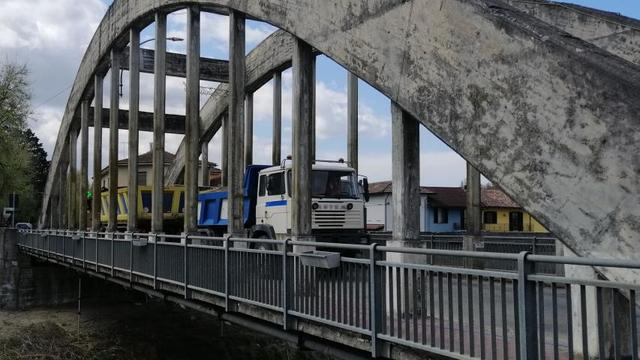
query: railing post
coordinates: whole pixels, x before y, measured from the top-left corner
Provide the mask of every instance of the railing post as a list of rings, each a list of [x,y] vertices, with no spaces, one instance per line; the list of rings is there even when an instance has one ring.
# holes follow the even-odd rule
[[[129,252],[129,279],[131,285],[133,282],[133,242],[135,234],[132,232],[130,233]]]
[[[185,233],[184,238],[183,259],[184,291],[184,298],[187,299],[189,298],[188,277],[188,247],[189,235]]]
[[[81,241],[82,239],[82,264],[83,270],[86,270],[86,233],[87,232],[83,231]]]
[[[290,293],[288,288],[289,286],[287,266],[287,259],[288,245],[290,240],[286,239],[283,244],[282,257],[282,281],[283,285],[282,288],[282,300],[283,322],[283,328],[285,331],[288,330],[289,321],[288,317],[289,303],[289,295]]]
[[[157,250],[158,234],[154,232],[153,237],[153,243],[154,243],[153,247],[154,251],[153,266],[153,290],[157,289]]]
[[[110,267],[111,275],[113,278],[114,272],[114,244],[115,236],[116,236],[115,232],[112,232],[110,235],[110,247],[111,245],[110,254]]]
[[[520,359],[538,359],[538,341],[544,341],[544,339],[538,339],[537,334],[537,330],[536,283],[528,280],[528,275],[535,272],[535,264],[527,259],[529,253],[525,251],[520,253],[518,257],[518,302],[519,322],[518,327],[520,342]]]
[[[229,269],[229,244],[231,239],[231,235],[229,235],[225,238],[224,243],[224,278],[225,294],[224,292],[225,300],[225,311],[229,311],[229,278],[230,274]]]
[[[96,272],[99,272],[99,263],[98,259],[99,253],[99,232],[96,231],[95,234],[95,268]]]
[[[378,244],[374,243],[370,245],[369,256],[369,299],[370,319],[371,341],[371,354],[373,358],[378,358],[380,351],[380,347],[377,338],[378,333],[381,329],[382,318],[383,318],[381,311],[381,303],[378,302],[378,297],[382,290],[380,273],[376,267],[376,249]],[[382,296],[379,301],[383,301]]]

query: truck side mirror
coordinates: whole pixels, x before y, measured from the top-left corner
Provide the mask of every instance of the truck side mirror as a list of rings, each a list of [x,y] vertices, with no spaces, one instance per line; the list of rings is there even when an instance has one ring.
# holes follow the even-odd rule
[[[370,199],[369,186],[367,177],[362,179],[363,193],[365,201],[366,202],[368,202]]]

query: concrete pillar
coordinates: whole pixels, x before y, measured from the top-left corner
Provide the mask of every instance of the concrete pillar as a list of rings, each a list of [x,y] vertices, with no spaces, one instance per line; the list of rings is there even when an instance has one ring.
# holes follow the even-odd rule
[[[184,181],[185,187],[184,232],[187,233],[192,233],[197,231],[197,207],[198,185],[198,161],[201,150],[199,141],[200,137],[200,123],[199,119],[200,109],[200,97],[199,93],[200,77],[200,9],[196,6],[190,6],[187,10],[188,15],[187,30],[187,68],[186,89],[187,93],[186,100],[186,117],[185,138],[186,142],[185,171]]]
[[[313,73],[314,57],[311,46],[300,39],[296,39],[292,61],[293,79],[293,106],[292,115],[293,135],[292,194],[292,221],[291,228],[294,238],[300,240],[311,240],[312,225],[311,218],[311,183],[313,127],[313,96],[314,80]]]
[[[281,153],[282,121],[282,93],[281,72],[275,72],[273,80],[273,124],[272,147],[272,165],[279,165],[282,159]]]
[[[348,94],[348,124],[347,135],[348,161],[351,167],[358,171],[358,78],[350,72],[348,72],[347,86]]]
[[[69,153],[69,165],[67,174],[68,188],[67,209],[68,229],[73,230],[77,229],[77,186],[77,145],[78,133],[74,128],[69,133],[68,147]]]
[[[631,358],[631,349],[629,343],[631,337],[629,300],[617,289],[603,289],[599,292],[593,286],[585,286],[584,290],[578,285],[571,285],[571,292],[573,339],[574,352],[581,358],[598,359],[600,341],[603,341],[604,359],[614,359],[614,347],[616,338],[619,351],[618,358]],[[566,277],[575,279],[590,280],[602,280],[603,278],[591,266],[565,265],[564,271]],[[567,256],[576,256],[575,252],[560,243],[563,248],[563,253]],[[582,293],[584,293],[586,325],[583,325]],[[582,333],[583,327],[587,329],[586,350],[583,343]],[[598,333],[598,321],[602,321],[603,334]],[[585,356],[585,349],[589,356]]]
[[[63,152],[59,165],[58,177],[60,180],[58,185],[59,187],[59,196],[58,207],[57,211],[59,215],[59,229],[67,229],[68,220],[68,210],[67,205],[69,201],[69,195],[67,186],[68,182],[67,172],[69,164],[68,159],[69,154],[67,148],[65,147],[66,152]]]
[[[467,161],[466,167],[467,171],[467,184],[466,188],[467,200],[467,209],[465,220],[467,233],[471,235],[479,236],[481,231],[481,210],[480,206],[481,202],[481,191],[480,172]]]
[[[102,119],[103,97],[103,76],[97,73],[94,78],[94,131],[93,154],[93,182],[92,215],[92,231],[99,231],[101,227],[100,219],[101,209],[101,186],[102,138]]]
[[[392,187],[393,221],[392,237],[394,241],[409,241],[419,239],[420,219],[420,186],[419,181],[420,177],[419,122],[402,110],[397,104],[392,102],[391,108],[392,122]]]
[[[107,231],[117,231],[118,184],[118,134],[119,128],[118,123],[119,101],[120,66],[121,54],[120,50],[115,48],[111,50],[110,104],[109,159],[109,180],[108,187],[109,191],[108,204],[108,222]]]
[[[166,76],[166,44],[167,18],[166,14],[158,12],[155,16],[156,31],[154,69],[154,109],[153,142],[152,167],[152,211],[151,232],[160,233],[163,231],[163,203],[164,181],[164,161],[165,139],[164,133],[165,125]]]
[[[245,115],[244,134],[244,167],[246,170],[246,166],[253,164],[253,93],[247,93],[245,99],[245,103],[246,107],[244,117]]]
[[[315,55],[312,55],[311,64],[311,126],[310,124],[311,132],[311,140],[310,144],[311,154],[311,159],[316,161],[316,59]]]
[[[208,149],[209,143],[210,142],[206,141],[202,143],[201,151],[202,157],[201,179],[201,183],[200,185],[204,187],[208,187],[210,183],[209,174],[210,170],[209,168]]]
[[[81,123],[80,134],[81,138],[80,171],[79,181],[78,202],[79,215],[78,216],[78,228],[83,231],[87,231],[87,198],[86,196],[88,189],[88,126],[90,106],[90,101],[86,99],[81,102]]]
[[[224,114],[222,118],[222,128],[221,151],[221,185],[225,187],[228,186],[228,156],[229,152],[228,147],[228,114]]]
[[[466,188],[466,199],[467,203],[465,217],[466,234],[463,237],[463,249],[467,251],[473,251],[475,248],[474,244],[481,242],[481,228],[482,224],[481,213],[481,193],[480,172],[467,161],[466,166],[467,181]],[[482,261],[479,259],[465,259],[466,267],[482,267]]]
[[[228,233],[237,236],[245,235],[243,217],[243,176],[244,126],[243,111],[245,95],[245,15],[233,10],[229,14],[230,27],[229,72],[229,85],[230,93],[229,98],[228,139],[227,145],[229,149],[227,168],[228,172],[228,192],[229,196],[228,207]]]
[[[128,150],[128,170],[129,174],[128,185],[128,197],[127,232],[133,232],[137,231],[138,188],[138,159],[139,137],[139,111],[140,89],[140,31],[136,28],[131,28],[130,32],[129,85],[129,112],[128,135],[129,139]]]

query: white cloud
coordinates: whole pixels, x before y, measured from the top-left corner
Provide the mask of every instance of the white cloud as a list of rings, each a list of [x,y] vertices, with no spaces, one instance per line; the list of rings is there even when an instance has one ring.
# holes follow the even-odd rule
[[[465,160],[453,151],[439,151],[437,152],[421,152],[420,165],[420,181],[421,185],[430,186],[457,186],[466,178],[466,164]],[[392,179],[392,168],[391,153],[362,153],[361,151],[359,161],[359,172],[369,177],[370,181],[384,181]]]

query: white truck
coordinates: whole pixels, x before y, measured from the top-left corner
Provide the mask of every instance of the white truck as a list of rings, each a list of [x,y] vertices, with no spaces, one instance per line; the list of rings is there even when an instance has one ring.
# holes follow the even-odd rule
[[[312,205],[312,235],[316,241],[367,244],[365,203],[368,199],[368,185],[366,177],[359,181],[355,170],[339,159],[338,161],[316,161],[312,166],[311,185]],[[279,166],[251,165],[247,167],[244,178],[244,223],[249,237],[256,238],[285,239],[291,236],[291,219],[293,199],[292,194],[292,176],[291,161],[286,160]],[[200,228],[206,229],[219,237],[227,231],[227,189],[200,192],[199,199],[198,222]]]

